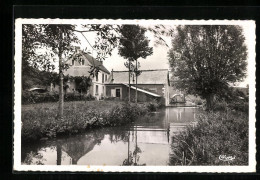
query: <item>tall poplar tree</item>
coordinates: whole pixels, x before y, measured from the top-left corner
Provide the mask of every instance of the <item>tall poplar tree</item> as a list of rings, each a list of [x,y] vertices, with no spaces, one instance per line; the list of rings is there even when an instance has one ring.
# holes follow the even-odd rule
[[[131,71],[135,72],[136,81],[135,79],[136,87],[136,95],[135,100],[137,103],[137,78],[140,73],[140,71],[138,71],[138,64],[139,66],[138,59],[140,58],[144,58],[144,59],[148,56],[152,55],[153,51],[153,47],[149,47],[149,41],[147,37],[145,35],[146,29],[137,25],[122,25],[119,31],[121,36],[120,38],[119,49],[119,54],[123,57],[128,60],[128,63],[125,63],[129,71],[129,102],[131,99],[130,91],[131,86],[130,81],[130,75]],[[131,66],[135,61],[135,65],[134,70],[131,70]]]

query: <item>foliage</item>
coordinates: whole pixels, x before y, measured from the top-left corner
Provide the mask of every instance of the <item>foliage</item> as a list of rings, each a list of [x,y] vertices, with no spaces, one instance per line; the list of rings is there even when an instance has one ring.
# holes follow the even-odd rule
[[[242,112],[223,111],[219,111],[215,112],[211,111],[212,112],[202,112],[196,116],[198,122],[195,126],[191,126],[185,131],[180,133],[173,141],[177,143],[172,144],[173,153],[171,154],[170,165],[248,165],[248,115]],[[220,155],[223,155],[235,157],[234,161],[221,161],[219,158]]]
[[[219,25],[191,26],[188,25],[184,26],[178,26],[176,34],[172,41],[172,48],[168,53],[170,65],[175,78],[179,78],[175,83],[177,88],[184,90],[189,94],[198,95],[206,99],[208,108],[211,108],[214,97],[214,95],[221,97],[228,88],[228,83],[233,83],[242,80],[245,76],[247,52],[247,49],[244,43],[245,39],[241,27],[232,25]]]
[[[75,76],[77,77],[73,77],[76,84],[77,89],[81,92],[87,92],[87,91],[92,84],[92,79],[90,77],[80,76]]]
[[[233,101],[232,101],[228,103],[225,101],[218,101],[214,103],[212,110],[217,111],[227,111],[229,110],[242,112],[246,114],[250,113],[249,112],[249,105],[248,101],[239,100],[235,100]]]
[[[146,29],[137,25],[123,25],[120,29],[119,31],[121,35],[120,39],[119,48],[119,54],[123,57],[128,60],[124,65],[132,71],[136,71],[137,77],[142,72],[138,71],[139,67],[135,67],[132,62],[137,60],[139,58],[144,58],[144,59],[148,56],[152,55],[153,51],[153,47],[149,47],[149,41],[147,37],[145,35]],[[137,65],[140,66],[140,64]]]
[[[45,87],[49,86],[51,82],[53,82],[56,77],[58,77],[57,73],[45,71],[41,71],[31,66],[27,66],[26,68],[26,65],[22,67],[24,68],[22,69],[26,69],[22,71],[22,89],[24,90],[29,89],[35,87]]]
[[[27,24],[22,27],[23,32],[22,36],[23,46],[22,53],[23,63],[38,69],[42,70],[51,71],[55,69],[54,62],[56,59],[62,57],[63,61],[60,68],[64,69],[69,67],[65,63],[66,60],[71,57],[71,56],[75,50],[71,43],[79,43],[78,39],[75,35],[73,31],[73,25],[66,25],[44,24]],[[44,52],[41,51],[44,49]]]
[[[22,110],[22,141],[30,141],[37,140],[41,138],[46,137],[52,138],[58,135],[67,134],[73,134],[83,132],[87,129],[95,128],[100,127],[107,127],[124,125],[133,121],[139,116],[143,115],[149,112],[148,105],[147,103],[141,104],[137,104],[131,103],[131,104],[115,101],[94,101],[90,102],[78,101],[73,102],[66,102],[64,108],[64,116],[63,120],[60,120],[57,115],[57,103],[46,103],[30,105],[23,105]]]
[[[223,93],[223,97],[216,99],[212,108],[215,111],[225,111],[229,110],[238,111],[248,114],[249,112],[249,98],[247,94],[242,92],[241,90],[233,88],[229,88],[229,89],[224,95]]]
[[[111,56],[112,54],[113,49],[117,46],[119,29],[120,29],[120,25],[115,25],[109,24],[103,25],[105,24],[89,24],[87,25],[82,25],[83,30],[80,32],[96,32],[96,36],[95,43],[93,46],[93,48],[97,51],[97,55],[96,59],[100,61],[106,60],[104,59],[107,58],[107,55]]]
[[[39,93],[31,92],[27,91],[23,91],[22,96],[22,104],[31,104],[47,102],[57,102],[59,99],[59,94],[55,93],[57,92]],[[64,100],[67,101],[88,101],[95,100],[95,97],[90,94],[83,94],[75,92],[73,93],[66,93],[64,96]]]
[[[76,89],[80,92],[86,93],[89,88],[92,84],[92,80],[90,76],[86,77],[88,76],[72,76],[66,75],[63,80],[64,81],[64,85],[63,86],[65,91],[67,87],[67,83],[71,81],[75,81],[76,87]],[[55,85],[54,86],[57,84],[59,84],[59,77],[57,76],[56,75],[54,80],[54,77],[51,82]]]
[[[130,60],[131,61],[136,60],[139,58],[145,58],[153,53],[153,48],[151,47],[149,47],[149,41],[145,35],[146,29],[141,27],[137,25],[123,25],[120,29],[121,36],[123,36],[120,39],[119,50],[119,54],[126,59]]]
[[[148,56],[152,55],[153,51],[153,47],[149,47],[149,41],[147,37],[145,35],[146,29],[141,27],[137,25],[122,25],[120,29],[120,33],[121,35],[120,39],[119,48],[118,48],[120,56],[121,56],[128,60],[125,64],[125,65],[129,70],[129,99],[131,99],[130,94],[130,80],[131,72],[133,71],[135,72],[136,80],[137,82],[137,78],[140,74],[142,72],[138,70],[141,64],[137,62],[138,58],[144,58],[144,59]],[[133,62],[136,61],[136,65],[134,67]],[[136,98],[136,103],[137,101],[137,96]]]
[[[75,52],[77,52],[77,48],[72,45],[81,43],[78,38],[75,34],[75,25],[57,24],[34,24],[32,25],[23,25],[22,31],[23,31],[22,39],[23,47],[22,51],[23,63],[24,67],[32,66],[39,69],[44,70],[54,70],[55,66],[51,63],[57,58],[59,63],[59,70],[60,86],[63,86],[63,70],[68,69],[70,64],[65,63],[74,56]],[[108,53],[111,53],[113,47],[115,47],[117,40],[111,33],[114,29],[110,29],[111,25],[83,25],[84,29],[89,28],[83,32],[96,31],[98,37],[100,36],[104,39],[99,39],[93,47],[98,50],[98,58],[100,58]],[[64,99],[63,88],[60,88],[59,97],[59,114],[61,119],[63,116],[63,103]],[[99,69],[95,70],[95,67],[91,70],[90,74],[98,74]],[[86,89],[88,83],[83,81],[80,85],[81,87]],[[36,52],[37,50],[44,51],[40,55]]]
[[[160,104],[155,101],[152,101],[147,103],[147,107],[149,110],[149,111],[153,112],[157,110],[161,105],[162,104]]]

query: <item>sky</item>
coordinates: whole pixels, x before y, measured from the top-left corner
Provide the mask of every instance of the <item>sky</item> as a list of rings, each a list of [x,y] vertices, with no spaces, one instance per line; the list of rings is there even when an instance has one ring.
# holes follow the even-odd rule
[[[161,45],[155,45],[155,41],[153,36],[151,32],[146,32],[146,35],[150,41],[149,46],[153,47],[153,54],[145,59],[141,58],[137,59],[140,63],[141,67],[140,68],[141,70],[160,69],[167,69],[171,68],[169,66],[167,54],[171,46],[171,41],[170,37],[164,37],[164,38],[169,46],[170,47],[168,47]],[[112,55],[106,59],[103,63],[106,68],[110,71],[113,69],[115,71],[126,70],[128,69],[124,66],[124,62],[126,62],[126,59],[125,59],[118,54],[118,52],[117,48],[112,51]],[[247,45],[248,49],[248,61],[254,61],[254,51],[255,45],[254,47],[255,40],[253,35],[252,37],[252,27],[251,25],[246,23],[242,23],[241,26],[243,28],[243,32],[245,37],[245,44]],[[96,54],[96,51],[91,48],[89,44],[93,45],[95,41],[95,34],[93,33],[84,33],[85,37],[88,39],[89,43],[87,41],[80,33],[77,33],[78,38],[81,40],[81,46],[79,46],[83,49],[87,48],[92,54],[95,58]],[[245,81],[236,83],[236,86],[241,86],[245,87],[248,83],[248,76],[243,80]]]
[[[146,32],[146,35],[150,41],[149,46],[154,48],[153,49],[153,53],[152,55],[147,57],[146,59],[140,58],[137,60],[139,61],[141,66],[140,69],[144,70],[155,69],[168,69],[169,67],[167,56],[167,53],[169,49],[165,46],[160,46],[162,45],[155,46],[154,42],[154,38],[151,32]],[[127,70],[127,69],[124,65],[124,64],[127,60],[122,57],[118,54],[118,51],[116,47],[112,52],[112,56],[108,57],[103,63],[106,68],[110,71],[113,69],[115,71]],[[92,53],[95,58],[96,55],[96,51],[92,51],[92,49],[88,43],[83,36],[79,33],[77,33],[78,38],[81,40],[81,47],[82,49],[86,48]],[[87,38],[91,45],[95,44],[94,43],[95,38],[95,34],[93,33],[84,33],[85,37]],[[167,44],[171,45],[170,44],[170,40],[169,38]]]

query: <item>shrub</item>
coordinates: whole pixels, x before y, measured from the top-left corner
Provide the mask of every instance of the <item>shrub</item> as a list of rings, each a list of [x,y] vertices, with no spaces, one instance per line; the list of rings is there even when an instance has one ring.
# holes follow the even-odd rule
[[[202,105],[203,103],[201,99],[197,99],[193,102],[197,105]]]
[[[213,106],[213,109],[211,110],[218,111],[226,111],[228,108],[228,104],[224,101],[217,101],[219,102],[215,102]]]
[[[115,97],[104,97],[104,100],[107,101],[113,101],[119,99]]]
[[[153,102],[149,102],[147,105],[147,107],[149,110],[149,111],[153,112],[157,110],[158,106],[158,104]]]
[[[49,93],[37,93],[33,92],[23,91],[22,94],[22,103],[25,104],[39,103],[44,102],[54,102],[58,101],[59,97],[59,95],[55,93],[47,92]]]
[[[25,91],[23,91],[22,96],[22,102],[23,104],[27,104],[49,102],[57,102],[59,99],[59,94],[55,92],[41,93],[42,94],[38,93]],[[66,93],[64,96],[64,101],[78,101],[82,100],[87,101],[95,100],[95,97],[90,94],[81,94],[76,92],[74,93]]]
[[[248,116],[243,113],[234,112],[230,111],[225,112],[204,112],[197,115],[198,122],[196,126],[191,126],[187,128],[187,130],[177,136],[175,142],[172,146],[173,152],[171,156],[170,163],[172,165],[248,165]],[[235,160],[227,162],[219,160],[219,155],[235,156]]]
[[[64,120],[59,120],[57,115],[58,105],[57,103],[41,104],[36,104],[33,108],[31,104],[23,108],[22,115],[22,120],[23,124],[22,129],[22,141],[30,141],[39,139],[43,137],[46,137],[50,138],[65,134],[73,134],[83,132],[87,129],[92,128],[98,127],[115,126],[120,126],[131,122],[135,120],[138,116],[143,115],[150,111],[148,103],[142,104],[102,101],[95,101],[87,104],[81,101],[76,102],[66,102],[64,106]]]
[[[232,110],[243,112],[248,114],[249,112],[249,104],[248,102],[240,101],[241,102],[235,101],[237,102],[232,102],[228,104],[228,107]]]

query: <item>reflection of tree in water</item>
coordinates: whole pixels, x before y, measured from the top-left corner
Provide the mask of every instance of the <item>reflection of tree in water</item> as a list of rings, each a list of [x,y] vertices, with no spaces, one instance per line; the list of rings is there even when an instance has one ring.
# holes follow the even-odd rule
[[[122,128],[108,128],[106,131],[106,132],[109,136],[109,139],[111,143],[115,143],[120,141],[127,142],[128,140],[128,131],[127,131]]]
[[[43,161],[45,161],[47,160],[43,158],[42,154],[35,152],[31,151],[30,153],[27,153],[27,155],[23,162],[24,164],[31,165],[44,165]]]
[[[94,132],[89,133],[86,135],[80,135],[72,137],[67,138],[59,142],[57,142],[57,165],[60,165],[61,161],[61,150],[62,150],[68,154],[72,159],[72,164],[77,164],[78,160],[83,156],[92,150],[96,144],[100,144],[104,137],[104,135],[103,133],[99,133],[96,131],[92,131]]]
[[[133,166],[131,165],[138,166],[143,166],[147,165],[145,163],[143,164],[138,164],[138,162],[140,157],[139,153],[140,154],[142,151],[139,146],[138,148],[137,139],[137,127],[135,130],[135,148],[133,152],[130,151],[130,131],[126,134],[128,134],[127,140],[128,138],[128,157],[124,160],[122,165],[125,166]]]

